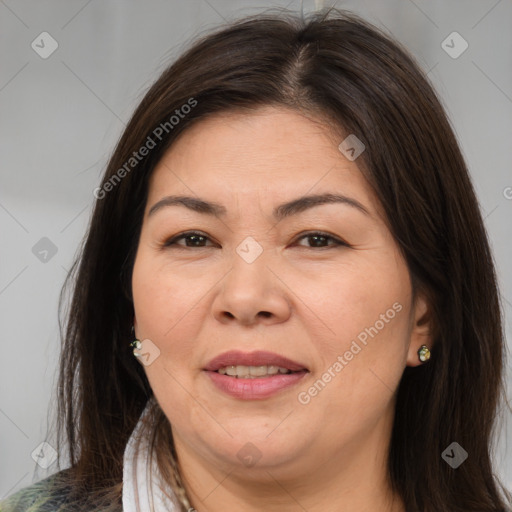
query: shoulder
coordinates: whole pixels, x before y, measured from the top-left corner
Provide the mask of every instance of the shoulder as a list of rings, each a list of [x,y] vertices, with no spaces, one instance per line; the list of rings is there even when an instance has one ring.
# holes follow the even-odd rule
[[[58,478],[58,473],[25,487],[15,493],[0,501],[0,512],[24,512],[27,510],[40,510],[43,503],[43,501],[49,501],[51,490],[55,485],[55,483]]]
[[[83,496],[79,503],[75,500],[71,501],[71,487],[69,483],[69,469],[58,472],[38,482],[34,483],[19,490],[15,493],[0,501],[0,512],[59,512],[61,511],[72,512],[84,511],[91,512],[96,509],[89,501],[87,496]],[[109,510],[115,510],[121,512],[121,508],[115,507]],[[96,510],[105,510],[101,507]]]
[[[44,479],[23,488],[19,490],[15,493],[0,501],[0,512],[53,512],[58,510],[65,503],[69,489],[64,483],[67,474],[67,470],[62,470]]]

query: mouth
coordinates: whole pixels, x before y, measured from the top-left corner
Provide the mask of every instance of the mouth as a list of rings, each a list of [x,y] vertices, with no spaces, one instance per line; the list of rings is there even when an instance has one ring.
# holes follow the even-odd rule
[[[244,379],[265,378],[280,374],[284,374],[299,373],[300,371],[295,372],[283,367],[272,365],[249,366],[239,365],[231,365],[220,368],[217,373],[231,377]]]
[[[261,351],[246,353],[239,351],[230,351],[219,355],[213,359],[205,366],[204,370],[214,372],[218,372],[224,375],[234,376],[239,378],[264,377],[269,375],[284,374],[296,372],[309,371],[307,367],[301,363],[271,352]]]
[[[236,398],[246,400],[259,400],[267,398],[282,390],[295,384],[310,371],[305,365],[274,353],[261,351],[246,353],[238,351],[231,351],[220,355],[210,361],[204,370],[216,388]]]

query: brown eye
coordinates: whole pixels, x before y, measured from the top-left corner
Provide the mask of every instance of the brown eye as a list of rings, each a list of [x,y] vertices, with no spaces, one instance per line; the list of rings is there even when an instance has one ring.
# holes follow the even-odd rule
[[[328,243],[330,241],[334,242],[329,247],[336,246],[348,246],[350,245],[341,240],[326,233],[318,232],[312,232],[301,236],[298,240],[308,239],[312,243],[311,248],[328,248],[330,245],[323,245]]]
[[[181,234],[169,240],[164,243],[164,247],[174,246],[190,248],[201,248],[205,247],[204,243],[209,240],[211,240],[207,236],[202,234],[202,233],[190,231]],[[185,245],[176,243],[182,239],[186,240]]]
[[[173,246],[183,248],[203,248],[207,247],[206,242],[211,241],[209,237],[199,232],[189,231],[180,234],[170,239],[163,244],[163,247],[169,247]],[[296,240],[298,241],[306,239],[310,242],[309,248],[319,248],[319,249],[332,247],[343,246],[350,247],[350,245],[343,241],[329,234],[320,232],[311,232],[303,235]],[[177,242],[185,239],[185,245]]]

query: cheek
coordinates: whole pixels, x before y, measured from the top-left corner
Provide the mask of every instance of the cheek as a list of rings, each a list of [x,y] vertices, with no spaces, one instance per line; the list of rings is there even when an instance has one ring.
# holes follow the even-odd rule
[[[341,268],[333,269],[326,279],[324,276],[316,287],[309,286],[309,291],[306,296],[311,309],[315,311],[329,327],[328,346],[325,348],[332,358],[333,353],[348,349],[352,340],[358,339],[364,344],[365,339],[391,339],[396,344],[407,335],[410,294],[409,275],[405,264],[391,255],[382,254],[346,265]],[[383,342],[373,350],[381,353]]]
[[[316,418],[311,424],[307,423],[303,428],[304,434],[311,428],[310,434],[333,440],[344,440],[351,439],[363,443],[371,434],[377,422],[390,420],[395,391],[400,381],[406,363],[408,328],[407,316],[409,311],[404,303],[391,301],[397,296],[392,295],[390,300],[377,299],[373,296],[368,296],[366,310],[362,312],[356,311],[351,316],[349,308],[340,314],[334,328],[338,335],[326,343],[319,343],[317,347],[321,363],[308,383],[298,388],[295,398],[297,418]],[[326,449],[325,458],[329,457],[330,443],[324,443],[319,449]],[[346,297],[347,305],[351,304],[350,297]]]
[[[149,339],[158,347],[159,357],[151,365],[145,366],[145,372],[157,397],[171,390],[177,394],[180,390],[177,381],[170,376],[179,375],[179,381],[184,382],[190,378],[195,352],[193,341],[197,336],[201,323],[194,311],[198,301],[197,292],[188,279],[159,265],[155,258],[146,257],[142,252],[134,264],[132,283],[135,315],[137,322],[137,334],[140,339]]]
[[[312,340],[316,339],[319,362],[314,380],[302,389],[297,401],[314,414],[348,418],[347,429],[352,419],[370,424],[388,407],[405,367],[410,330],[410,294],[409,273],[403,261],[391,254],[382,254],[377,258],[369,259],[363,266],[360,259],[357,265],[345,267],[342,272],[332,273],[332,279],[322,285],[328,300],[324,300],[320,287],[308,295],[310,300],[308,304],[329,326],[329,335],[325,337],[315,336],[314,332],[309,333]]]
[[[179,319],[186,316],[187,312],[192,308],[195,296],[193,288],[176,272],[172,272],[160,264],[157,259],[141,251],[135,262],[132,279],[132,285],[135,313],[138,325],[139,335],[153,339],[160,342],[165,340],[179,324]]]
[[[197,292],[190,284],[190,279],[186,279],[177,272],[171,272],[163,266],[153,257],[141,251],[138,255],[133,269],[132,284],[135,314],[137,321],[137,334],[140,339],[149,339],[159,348],[159,356],[150,365],[144,366],[144,370],[157,400],[166,412],[172,411],[172,423],[187,415],[195,407],[186,390],[192,389],[191,379],[195,348],[191,340],[196,337],[200,323],[194,313],[194,306],[197,302]]]

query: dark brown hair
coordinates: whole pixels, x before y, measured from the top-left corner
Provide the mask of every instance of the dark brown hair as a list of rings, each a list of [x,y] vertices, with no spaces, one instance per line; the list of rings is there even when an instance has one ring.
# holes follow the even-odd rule
[[[163,73],[145,95],[123,133],[107,167],[82,250],[70,275],[74,288],[63,339],[59,386],[59,432],[69,448],[73,488],[98,495],[107,490],[120,504],[123,454],[129,436],[152,393],[143,369],[129,348],[133,315],[130,282],[152,170],[180,133],[208,116],[234,110],[249,113],[262,106],[284,106],[320,119],[343,134],[354,133],[367,147],[356,162],[380,200],[391,232],[405,257],[415,288],[427,297],[434,344],[429,364],[406,368],[397,391],[395,417],[389,454],[389,479],[403,500],[407,512],[506,511],[505,499],[511,498],[493,473],[491,461],[495,423],[504,390],[503,375],[505,353],[502,312],[491,251],[475,193],[461,152],[447,117],[429,81],[410,55],[394,39],[351,13],[332,9],[300,18],[288,12],[268,13],[233,22],[201,37]],[[170,426],[159,406],[153,407],[151,441],[158,446],[158,464],[175,488],[179,479]],[[470,454],[461,466],[453,470],[440,455],[455,440]],[[126,163],[151,137],[155,145],[132,169]],[[184,115],[170,123],[177,109]],[[154,129],[167,126],[158,138]]]

